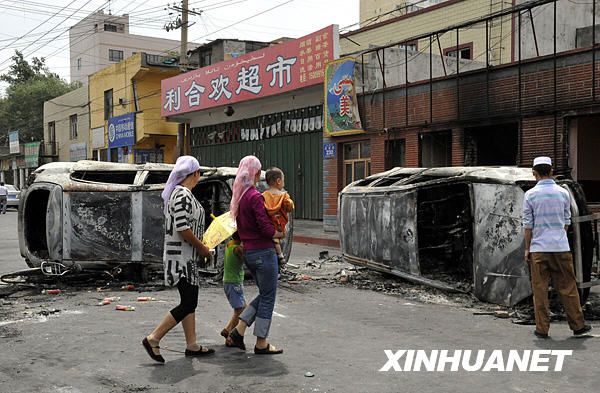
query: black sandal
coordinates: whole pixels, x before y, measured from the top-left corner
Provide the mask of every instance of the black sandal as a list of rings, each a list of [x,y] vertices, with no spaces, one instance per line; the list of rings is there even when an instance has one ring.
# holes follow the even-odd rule
[[[246,350],[246,347],[244,343],[244,336],[240,335],[236,328],[232,329],[226,341],[226,345],[229,347],[236,347],[241,349],[242,350]]]
[[[194,351],[186,349],[185,352],[185,356],[188,357],[199,357],[214,354],[216,350],[209,348],[205,348],[208,350],[204,351],[202,350],[205,349],[201,346],[200,345],[200,349],[196,351]]]
[[[260,355],[270,355],[281,354],[283,353],[283,349],[281,349],[271,350],[272,345],[268,343],[266,347],[261,349],[261,348],[254,347],[254,353]]]
[[[165,363],[165,360],[162,355],[158,354],[158,355],[154,353],[153,349],[160,349],[160,347],[158,346],[152,347],[147,338],[146,336],[142,341],[142,344],[150,357],[154,360],[160,363]]]

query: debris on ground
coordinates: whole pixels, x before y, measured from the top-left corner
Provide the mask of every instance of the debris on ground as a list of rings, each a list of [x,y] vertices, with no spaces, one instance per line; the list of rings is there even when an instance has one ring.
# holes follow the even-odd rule
[[[156,299],[157,298],[146,296],[140,296],[142,297],[137,297],[136,301],[140,302],[155,301]]]
[[[135,311],[135,307],[131,306],[121,305],[117,305],[115,308],[115,310],[122,311]]]
[[[61,290],[59,289],[53,289],[45,290],[45,289],[40,293],[44,294],[53,295],[57,295],[61,293]]]
[[[314,373],[313,373],[309,371],[305,373],[304,376],[307,377],[314,377]]]

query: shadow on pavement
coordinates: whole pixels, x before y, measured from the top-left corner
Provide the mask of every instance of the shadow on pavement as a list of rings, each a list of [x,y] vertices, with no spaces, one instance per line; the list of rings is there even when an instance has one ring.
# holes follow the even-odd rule
[[[541,349],[558,350],[581,350],[586,349],[585,343],[588,339],[592,339],[592,336],[570,337],[564,339],[558,340],[553,339],[551,335],[548,339],[537,339],[534,341],[534,345]]]
[[[150,375],[150,380],[155,383],[160,384],[176,384],[190,377],[207,372],[207,370],[204,370],[197,366],[192,358],[187,358],[183,356],[179,359],[165,362],[165,364],[153,363],[144,364],[145,367],[153,367],[152,371]]]
[[[243,352],[236,349],[218,348],[216,354],[212,356],[204,358],[187,358],[183,356],[179,359],[168,361],[164,364],[154,363],[146,363],[141,366],[152,368],[150,376],[151,381],[158,384],[176,384],[188,378],[201,374],[209,372],[209,369],[203,369],[203,365],[209,365],[220,366],[222,369],[222,375],[233,376],[248,376],[259,375],[265,377],[277,377],[289,374],[287,366],[275,357],[284,355],[256,355],[251,351]]]
[[[213,357],[197,360],[198,362],[221,366],[223,375],[237,376],[252,375],[259,375],[267,377],[276,377],[286,375],[289,373],[286,365],[277,359],[277,357],[285,356],[285,354],[279,355],[255,355],[250,348],[247,352],[232,348],[227,348],[223,347],[216,350],[218,351]]]

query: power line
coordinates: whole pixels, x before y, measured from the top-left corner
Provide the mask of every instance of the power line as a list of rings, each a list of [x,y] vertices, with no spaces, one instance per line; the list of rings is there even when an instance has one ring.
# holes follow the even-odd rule
[[[33,28],[23,35],[13,41],[9,44],[1,48],[0,47],[0,51],[1,51],[7,48],[30,33],[31,33],[41,26],[49,21],[60,12],[59,10],[47,19]],[[75,2],[77,0],[74,0],[66,6],[61,9],[61,11],[67,7]]]

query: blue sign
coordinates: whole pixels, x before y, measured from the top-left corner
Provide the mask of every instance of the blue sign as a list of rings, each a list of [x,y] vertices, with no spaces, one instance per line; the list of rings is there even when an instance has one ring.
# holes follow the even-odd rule
[[[323,157],[324,159],[328,159],[335,158],[336,156],[336,143],[324,143],[323,148]]]
[[[136,143],[135,132],[135,113],[129,113],[127,114],[110,118],[108,122],[108,132],[109,148],[123,147],[128,146],[132,146]]]

